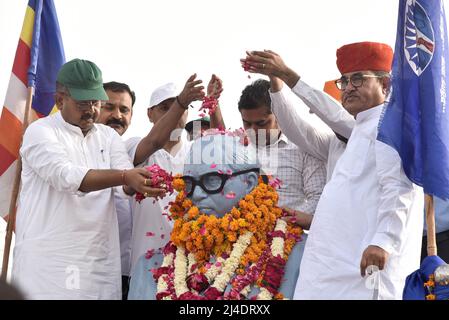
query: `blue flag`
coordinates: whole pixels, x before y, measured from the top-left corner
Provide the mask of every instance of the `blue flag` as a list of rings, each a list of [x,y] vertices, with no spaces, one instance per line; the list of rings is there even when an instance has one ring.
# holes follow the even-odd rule
[[[412,182],[423,187],[425,193],[445,199],[449,199],[449,108],[447,94],[447,86],[449,86],[449,56],[447,32],[443,0],[400,0],[399,8],[397,34],[392,73],[392,94],[389,101],[386,105],[379,127],[378,139],[388,144],[397,150],[402,160],[405,173]]]
[[[47,116],[52,110],[54,106],[54,97],[57,73],[61,67],[65,62],[65,55],[57,15],[53,0],[29,0],[28,6],[35,10],[35,19],[34,21],[32,43],[30,50],[30,64],[28,70],[28,86],[32,86],[36,89],[33,99],[33,109],[37,112],[39,116]]]

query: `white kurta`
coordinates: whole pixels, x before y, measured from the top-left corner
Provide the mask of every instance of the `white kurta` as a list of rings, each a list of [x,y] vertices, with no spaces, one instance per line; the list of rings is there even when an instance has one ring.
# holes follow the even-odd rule
[[[176,194],[176,190],[171,196],[167,194],[164,198],[155,202],[153,197],[142,200],[139,204],[134,198],[132,201],[133,225],[131,244],[132,249],[131,264],[131,273],[139,258],[149,250],[157,250],[165,245],[170,239],[170,234],[173,228],[173,224],[164,213],[169,213],[169,202],[174,201]],[[156,164],[168,172],[175,174],[182,174],[186,157],[190,149],[191,143],[186,141],[181,141],[180,149],[173,155],[163,149],[158,150],[153,154],[143,163],[138,166],[149,166]],[[138,143],[141,141],[138,137],[134,142],[130,141],[129,146],[130,154],[134,157]],[[155,235],[146,235],[149,233]]]
[[[80,129],[67,123],[59,112],[32,123],[25,133],[23,144],[20,151],[23,161],[22,186],[18,208],[16,230],[16,244],[14,250],[13,282],[20,287],[28,299],[121,299],[121,277],[117,217],[113,197],[113,188],[87,193],[78,192],[79,186],[89,169],[116,169],[133,168],[122,141],[114,130],[106,126],[98,124],[84,137]]]
[[[324,189],[313,220],[301,265],[300,273],[294,299],[371,299],[375,296],[381,299],[401,299],[405,277],[419,267],[419,261],[421,242],[423,195],[421,188],[413,185],[404,174],[399,156],[392,148],[376,140],[378,123],[382,106],[376,107],[358,114],[356,122],[346,148],[332,133],[322,133],[311,127],[301,119],[283,97],[282,93],[275,93],[273,103],[274,110],[282,129],[287,120],[300,132],[293,133],[300,147],[308,147],[310,152],[325,158],[327,154],[329,182]],[[325,117],[332,114],[332,108],[336,107],[335,114],[341,116],[340,126],[351,128],[353,124],[342,111],[342,107],[332,101],[327,95],[321,94],[302,83],[298,83],[293,90],[304,101],[305,96],[311,97],[307,104],[321,102],[314,105],[326,122],[337,132],[346,135],[338,130],[338,116],[334,116],[331,121]],[[372,288],[371,278],[365,279],[360,276],[360,262],[363,251],[370,245],[377,245],[390,253],[385,269],[380,274],[378,295]]]
[[[121,274],[125,276],[130,276],[131,256],[131,246],[132,224],[131,198],[125,194],[120,192],[114,192],[114,197],[117,214],[118,223],[119,231],[120,251],[121,261]]]
[[[274,93],[270,93],[272,104],[272,109],[283,132],[287,136],[289,140],[299,146],[301,150],[326,163],[327,177],[327,181],[329,181],[337,161],[346,148],[346,143],[339,140],[331,129],[325,127],[319,128],[312,125],[309,121],[310,115],[300,115],[292,103],[287,97],[286,88],[282,89],[284,90]],[[347,111],[342,108],[340,104],[327,95],[320,91],[312,88],[300,80],[292,90],[310,109],[311,112],[316,114],[335,131],[345,137],[349,137],[355,124],[355,120]]]

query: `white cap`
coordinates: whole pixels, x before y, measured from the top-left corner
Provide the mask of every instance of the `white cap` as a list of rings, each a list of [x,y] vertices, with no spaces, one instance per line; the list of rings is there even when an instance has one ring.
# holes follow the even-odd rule
[[[170,98],[175,98],[177,95],[177,89],[175,84],[173,83],[167,83],[155,89],[151,95],[149,108],[151,108]]]

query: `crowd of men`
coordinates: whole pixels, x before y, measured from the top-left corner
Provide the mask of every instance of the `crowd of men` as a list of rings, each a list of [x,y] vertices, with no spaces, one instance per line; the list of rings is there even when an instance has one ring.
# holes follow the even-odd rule
[[[127,299],[129,286],[136,264],[150,252],[160,249],[169,241],[173,223],[168,216],[168,206],[177,194],[167,194],[165,187],[155,188],[150,185],[151,174],[144,168],[155,164],[173,174],[181,174],[192,142],[207,128],[226,128],[219,106],[209,117],[185,125],[190,104],[207,96],[219,99],[223,88],[222,80],[214,74],[206,86],[194,75],[189,77],[181,90],[170,82],[153,90],[147,110],[148,119],[153,125],[143,138],[121,139],[131,124],[136,96],[127,84],[116,82],[103,83],[101,71],[94,62],[76,59],[63,64],[57,76],[55,102],[60,111],[32,123],[25,133],[20,151],[23,163],[21,187],[17,215],[12,282],[27,299]],[[342,95],[341,104],[320,90],[311,87],[274,52],[268,50],[247,52],[241,63],[249,72],[268,76],[268,80],[258,79],[243,89],[237,107],[245,129],[258,152],[263,171],[281,180],[278,206],[292,213],[294,222],[307,231],[300,244],[299,270],[294,299],[372,299],[372,292],[366,288],[366,276],[376,267],[379,271],[378,299],[401,299],[406,276],[419,267],[422,248],[425,257],[426,239],[423,235],[423,194],[421,188],[411,183],[404,173],[399,155],[390,147],[377,140],[377,128],[382,109],[389,94],[393,50],[387,45],[371,41],[345,45],[337,50],[337,66],[342,76],[335,82]],[[440,256],[449,262],[449,203],[436,199],[437,242]],[[305,105],[329,127],[315,127],[297,111]],[[285,91],[290,89],[300,100],[290,101]],[[137,191],[147,197],[139,203],[133,196]],[[190,131],[186,140],[183,130]]]

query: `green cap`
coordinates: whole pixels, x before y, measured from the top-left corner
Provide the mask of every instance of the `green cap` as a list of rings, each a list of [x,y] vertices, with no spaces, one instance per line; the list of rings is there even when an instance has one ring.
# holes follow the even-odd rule
[[[108,100],[108,97],[103,87],[102,73],[96,64],[90,61],[78,59],[73,59],[62,66],[58,73],[57,82],[66,87],[69,92],[71,97],[76,100]]]
[[[205,116],[205,117],[193,120],[192,120],[186,124],[185,129],[186,130],[189,132],[193,131],[193,125],[195,121],[200,121],[203,126],[203,124],[208,125],[210,125],[210,118],[209,116]]]

